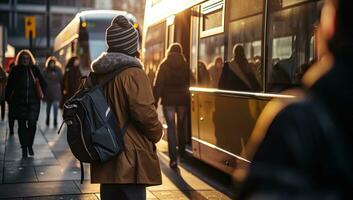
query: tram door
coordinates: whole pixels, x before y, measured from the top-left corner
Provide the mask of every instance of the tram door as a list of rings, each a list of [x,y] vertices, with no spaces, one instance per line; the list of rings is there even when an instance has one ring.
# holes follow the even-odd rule
[[[180,43],[183,48],[183,53],[188,63],[190,63],[190,27],[191,13],[190,9],[180,13],[174,16],[167,18],[166,35],[166,48],[167,48],[173,43]],[[185,123],[186,134],[185,135],[187,144],[191,144],[190,117],[190,106],[188,106],[188,110],[187,117]]]

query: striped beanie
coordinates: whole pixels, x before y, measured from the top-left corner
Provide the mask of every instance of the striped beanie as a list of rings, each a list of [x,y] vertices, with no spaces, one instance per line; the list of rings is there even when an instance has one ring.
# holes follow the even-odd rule
[[[138,46],[139,36],[138,32],[130,22],[123,16],[121,15],[117,15],[112,21],[111,25],[107,28],[106,33],[106,42],[108,46],[108,52],[118,52],[130,55],[130,56],[134,56],[137,52]]]

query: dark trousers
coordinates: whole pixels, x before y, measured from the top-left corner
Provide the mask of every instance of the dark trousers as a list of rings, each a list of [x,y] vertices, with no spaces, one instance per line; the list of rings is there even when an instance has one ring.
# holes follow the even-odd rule
[[[9,131],[11,134],[14,133],[14,126],[15,120],[9,113],[8,117],[9,129]]]
[[[1,116],[1,120],[4,120],[5,116],[5,103],[6,105],[5,101],[1,101],[0,104]]]
[[[55,125],[57,123],[58,109],[59,105],[59,101],[47,101],[46,113],[46,117],[48,118],[46,118],[49,123],[50,119],[50,115],[51,107],[53,107],[54,115],[54,121]]]
[[[177,161],[177,152],[176,148],[177,144],[177,136],[178,138],[178,147],[179,155],[183,157],[185,153],[185,126],[186,110],[187,106],[163,106],[163,112],[168,126],[167,131],[168,148],[169,156],[171,161]],[[175,122],[175,114],[177,117],[177,122]]]
[[[35,120],[18,120],[18,132],[20,143],[22,148],[32,147],[33,146],[34,138],[36,130],[36,125],[37,121]]]
[[[100,192],[101,200],[145,200],[146,198],[146,186],[141,184],[101,184],[100,187]]]

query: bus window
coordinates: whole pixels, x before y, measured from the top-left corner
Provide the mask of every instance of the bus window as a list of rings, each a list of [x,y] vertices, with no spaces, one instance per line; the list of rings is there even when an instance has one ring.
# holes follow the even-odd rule
[[[145,45],[145,51],[144,55],[145,55],[144,59],[145,69],[148,76],[152,86],[157,72],[157,69],[159,65],[164,57],[165,51],[166,26],[165,22],[162,23],[158,24],[149,28],[147,32],[146,40]]]
[[[218,83],[222,72],[224,59],[224,36],[225,35],[221,34],[219,35],[203,38],[201,38],[199,42],[199,63],[203,65],[207,68],[210,78],[210,83],[208,86],[212,88],[218,88]],[[202,79],[201,75],[200,73],[198,79]]]
[[[320,10],[322,5],[322,1],[294,0],[287,0],[282,3],[278,1],[272,1],[269,8],[268,37],[268,47],[269,45],[267,61],[268,63],[267,76],[267,90],[271,92],[279,92],[285,89],[299,85],[303,75],[314,60],[314,44],[313,39],[315,24],[317,22]]]
[[[224,71],[226,74],[222,75],[222,79],[220,83],[220,89],[247,91],[261,91],[262,89],[262,43],[263,30],[262,26],[263,22],[263,0],[254,0],[250,1],[246,0],[232,0],[230,3],[230,13],[229,26],[227,60],[229,60]]]
[[[201,37],[204,37],[216,34],[221,33],[224,31],[224,26],[223,28],[224,22],[224,2],[221,0],[215,0],[211,1],[208,1],[201,5],[201,14],[202,12],[201,19],[201,34],[200,32]]]

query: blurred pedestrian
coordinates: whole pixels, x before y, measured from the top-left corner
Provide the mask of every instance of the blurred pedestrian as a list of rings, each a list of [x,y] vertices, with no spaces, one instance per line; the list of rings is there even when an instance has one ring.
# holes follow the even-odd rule
[[[82,75],[80,69],[80,61],[78,57],[74,56],[75,57],[70,58],[65,68],[65,71],[63,79],[62,92],[63,96],[60,107],[62,107],[66,100],[67,100],[74,95],[79,88],[81,83],[81,77]]]
[[[222,73],[224,65],[223,60],[221,57],[216,57],[213,63],[209,69],[208,69],[211,81],[211,87],[214,88],[218,88],[219,83]]]
[[[186,133],[185,122],[187,113],[189,97],[189,91],[188,91],[190,79],[190,71],[183,52],[182,46],[178,43],[174,43],[169,47],[167,55],[161,63],[154,88],[155,103],[157,107],[160,97],[163,108],[163,112],[167,122],[168,128],[167,127],[168,149],[170,160],[170,168],[177,168],[177,141],[180,160],[183,161],[185,153],[185,131]],[[175,122],[175,114],[177,117],[177,125]]]
[[[353,127],[352,123],[353,109],[353,81],[352,77],[353,71],[353,28],[351,19],[353,18],[353,2],[348,0],[326,0],[322,12],[317,41],[323,40],[324,44],[319,44],[319,54],[325,54],[321,58],[304,76],[304,97],[284,107],[267,125],[266,134],[255,155],[246,181],[239,199],[285,199],[289,197],[295,199],[351,199],[353,194]],[[263,119],[266,119],[274,109],[266,109],[271,112],[264,113]],[[264,123],[259,121],[258,125],[264,127]],[[326,48],[328,52],[321,52]],[[319,78],[315,76],[321,74]]]
[[[46,113],[46,125],[49,126],[50,124],[50,115],[51,107],[53,107],[54,115],[54,119],[53,123],[54,127],[57,127],[57,119],[59,103],[61,99],[62,95],[61,85],[63,77],[61,69],[59,68],[57,59],[52,56],[47,59],[46,63],[46,67],[43,73],[45,79],[47,84],[47,88],[45,98],[47,104]]]
[[[27,157],[28,151],[30,155],[34,155],[33,149],[33,145],[37,122],[39,116],[40,106],[40,97],[38,96],[36,83],[34,82],[38,79],[42,90],[45,91],[46,85],[45,81],[36,65],[35,64],[35,60],[32,54],[29,50],[22,50],[16,55],[15,67],[11,71],[9,75],[8,82],[6,88],[6,101],[11,103],[13,107],[12,110],[14,118],[18,120],[18,131],[23,157]]]
[[[146,186],[161,184],[161,174],[155,143],[159,141],[162,135],[162,126],[158,120],[158,116],[155,108],[153,95],[149,80],[143,69],[141,62],[136,58],[138,45],[138,32],[128,21],[125,17],[119,15],[113,19],[111,24],[106,31],[106,40],[108,47],[108,51],[104,53],[91,64],[94,79],[99,85],[110,79],[112,74],[119,70],[119,73],[103,87],[108,103],[111,107],[112,112],[116,115],[118,119],[117,126],[122,129],[126,126],[127,130],[124,136],[124,151],[105,163],[97,163],[91,164],[91,183],[100,183],[100,194],[102,200],[116,200],[120,199],[129,200],[139,200],[146,199]]]
[[[4,120],[5,114],[5,103],[6,105],[5,98],[5,91],[7,80],[6,72],[5,71],[0,62],[0,108],[1,116],[1,120]]]
[[[11,101],[7,101],[8,107],[8,117],[9,133],[10,135],[14,135],[14,127],[15,119],[13,113],[13,107]],[[9,75],[15,66],[15,64],[16,63],[12,62],[9,67]]]

